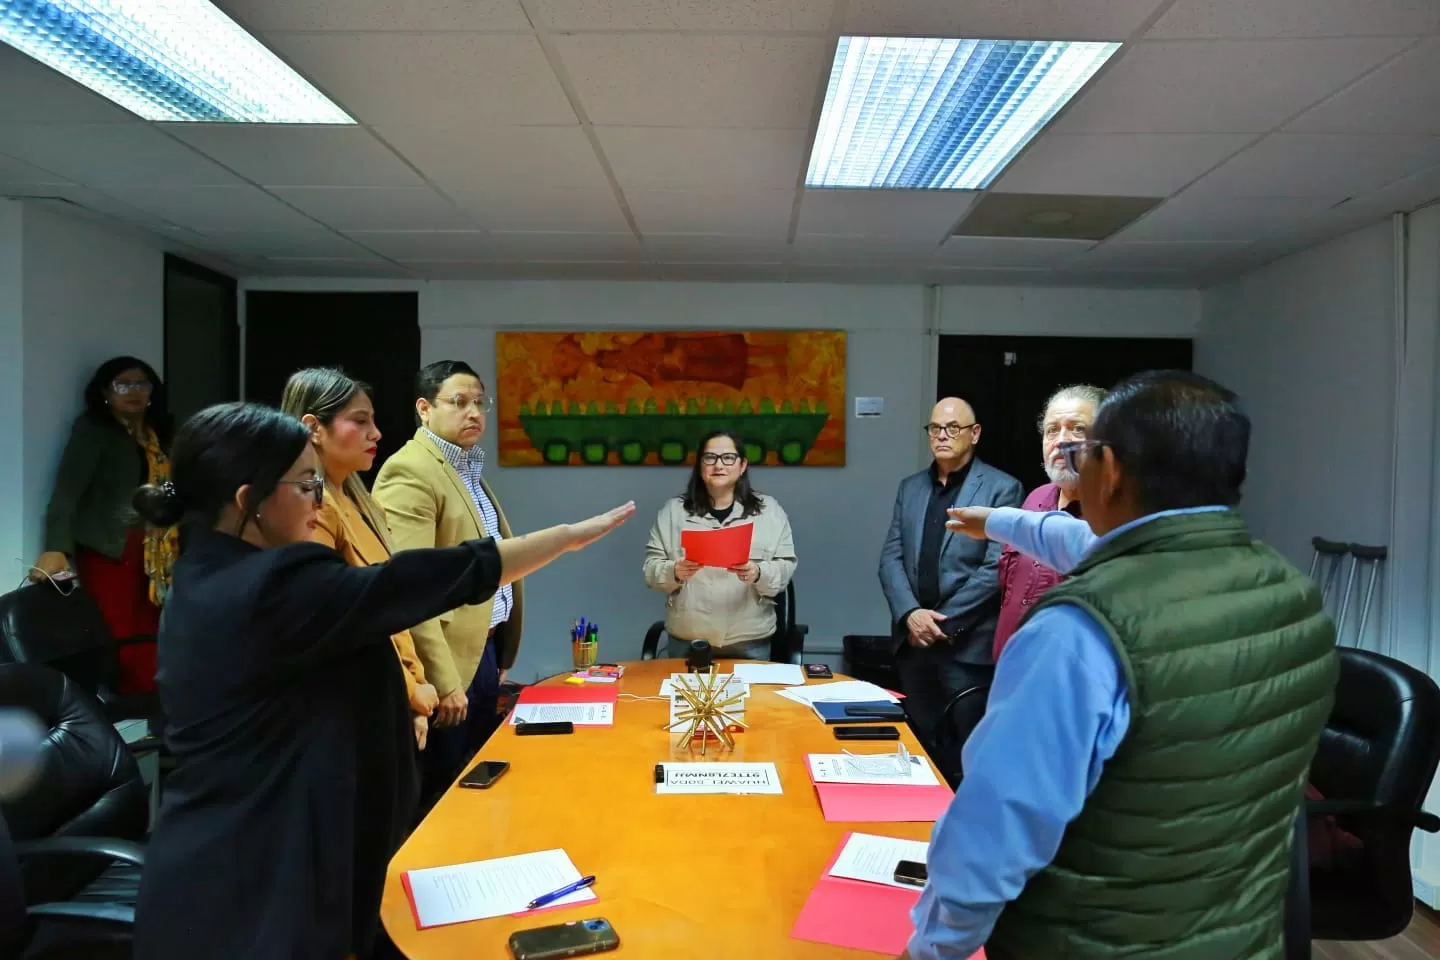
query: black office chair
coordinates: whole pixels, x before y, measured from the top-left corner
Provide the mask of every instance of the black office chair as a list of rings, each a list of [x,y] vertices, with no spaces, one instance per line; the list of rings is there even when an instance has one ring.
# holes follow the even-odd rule
[[[39,772],[17,795],[0,798],[0,811],[20,854],[29,903],[133,903],[139,886],[139,862],[128,847],[115,842],[144,840],[149,822],[149,794],[131,750],[104,715],[97,701],[60,672],[35,664],[0,664],[0,708],[22,708],[36,715],[49,732],[41,752]]]
[[[937,767],[953,790],[963,778],[962,753],[964,744],[982,717],[991,684],[981,684],[958,692],[948,701],[936,726],[927,739],[919,730],[917,735],[931,752]]]
[[[1315,940],[1379,941],[1402,933],[1412,918],[1414,903],[1410,850],[1413,831],[1440,832],[1440,818],[1421,809],[1440,762],[1440,687],[1424,673],[1400,661],[1365,650],[1341,647],[1336,702],[1311,768],[1310,782],[1325,799],[1306,801],[1308,817],[1333,817],[1333,825],[1350,841],[1339,855],[1324,858],[1308,857],[1309,917],[1305,923]]]
[[[776,632],[771,638],[770,660],[779,663],[802,663],[804,643],[809,630],[809,626],[795,622],[795,587],[792,579],[783,593],[775,598]],[[656,658],[660,641],[665,632],[664,620],[652,624],[643,641],[641,660],[652,660]]]

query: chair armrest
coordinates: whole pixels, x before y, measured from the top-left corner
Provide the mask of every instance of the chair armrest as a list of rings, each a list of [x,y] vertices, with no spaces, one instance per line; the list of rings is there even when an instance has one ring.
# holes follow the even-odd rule
[[[143,868],[144,864],[144,846],[124,839],[105,837],[51,837],[38,840],[18,842],[14,844],[15,855],[20,859],[48,856],[75,856],[79,855],[102,856],[112,860],[127,862]]]
[[[130,752],[137,757],[153,753],[168,755],[169,751],[162,738],[154,735],[148,735],[142,739],[126,744]]]
[[[656,659],[659,640],[664,630],[664,621],[655,621],[647,632],[642,647],[641,660],[651,660]]]
[[[1440,817],[1427,812],[1405,810],[1371,801],[1339,800],[1324,799],[1320,800],[1305,800],[1306,816],[1321,816],[1344,815],[1361,817],[1388,818],[1404,825],[1431,833],[1440,832]]]
[[[92,921],[103,924],[112,924],[120,926],[133,926],[135,909],[131,905],[114,902],[69,901],[68,902],[39,904],[27,907],[27,914],[33,918],[55,917],[70,920]]]

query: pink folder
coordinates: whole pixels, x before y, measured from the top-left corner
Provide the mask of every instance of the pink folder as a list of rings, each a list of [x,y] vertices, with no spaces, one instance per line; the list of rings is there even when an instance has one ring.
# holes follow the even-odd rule
[[[814,783],[815,788],[826,820],[832,822],[934,822],[944,813],[953,797],[953,792],[944,784],[917,786],[880,784]]]
[[[829,874],[850,836],[846,834],[798,916],[790,934],[792,938],[881,953],[893,958],[905,949],[914,930],[909,913],[920,897],[920,891],[834,877]],[[970,960],[984,960],[983,948]]]
[[[616,703],[618,694],[617,685],[558,685],[526,686],[517,697],[517,704],[575,704]]]
[[[681,544],[686,559],[704,566],[729,567],[745,563],[749,560],[753,534],[753,524],[747,522],[717,529],[682,529],[681,534]]]

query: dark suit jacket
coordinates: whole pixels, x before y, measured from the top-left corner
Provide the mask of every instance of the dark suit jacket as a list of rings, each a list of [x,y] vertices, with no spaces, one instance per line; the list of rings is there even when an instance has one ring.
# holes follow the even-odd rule
[[[901,643],[908,632],[903,619],[921,604],[916,598],[918,583],[917,571],[926,513],[934,483],[929,467],[902,480],[897,493],[891,525],[881,553],[879,576],[891,613],[892,630]],[[940,601],[936,610],[950,619],[942,628],[974,627],[966,616],[984,614],[994,605],[998,587],[997,565],[1003,546],[993,541],[980,541],[946,532],[940,555]],[[954,501],[954,506],[1020,506],[1025,495],[1021,482],[976,458]],[[991,646],[993,631],[967,631],[956,637],[962,662],[992,663]]]
[[[367,956],[375,936],[386,868],[413,818],[418,791],[412,726],[400,667],[390,635],[457,605],[484,601],[497,587],[502,567],[493,541],[475,541],[449,549],[405,552],[378,566],[350,567],[333,549],[309,542],[264,551],[228,535],[205,531],[190,537],[178,562],[159,634],[158,687],[167,721],[165,740],[181,764],[170,776],[147,854],[136,917],[135,960],[339,960],[352,952]]]

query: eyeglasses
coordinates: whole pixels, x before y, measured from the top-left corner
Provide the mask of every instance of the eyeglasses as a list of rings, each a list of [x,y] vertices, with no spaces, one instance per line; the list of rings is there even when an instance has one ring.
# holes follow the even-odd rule
[[[738,463],[741,458],[738,453],[706,453],[701,456],[701,461],[704,465],[711,466],[718,464],[722,464],[726,466],[733,466]]]
[[[1089,451],[1110,445],[1107,441],[1087,439],[1060,443],[1057,447],[1057,451],[1063,458],[1066,468],[1072,472],[1078,474]]]
[[[317,506],[323,504],[324,488],[324,481],[322,477],[315,477],[299,480],[282,480],[278,483],[296,486],[301,492],[310,494]]]
[[[112,391],[117,394],[124,395],[134,392],[149,393],[153,388],[152,383],[147,380],[137,381],[130,381],[114,380],[110,385]]]
[[[979,425],[975,422],[965,425],[952,422],[943,425],[934,423],[926,424],[923,428],[930,438],[938,438],[943,435],[952,438],[958,437],[962,431],[972,429]]]
[[[453,407],[462,414],[472,408],[480,412],[484,412],[493,408],[494,398],[484,394],[473,397],[458,395],[447,398],[437,398],[437,401]]]

